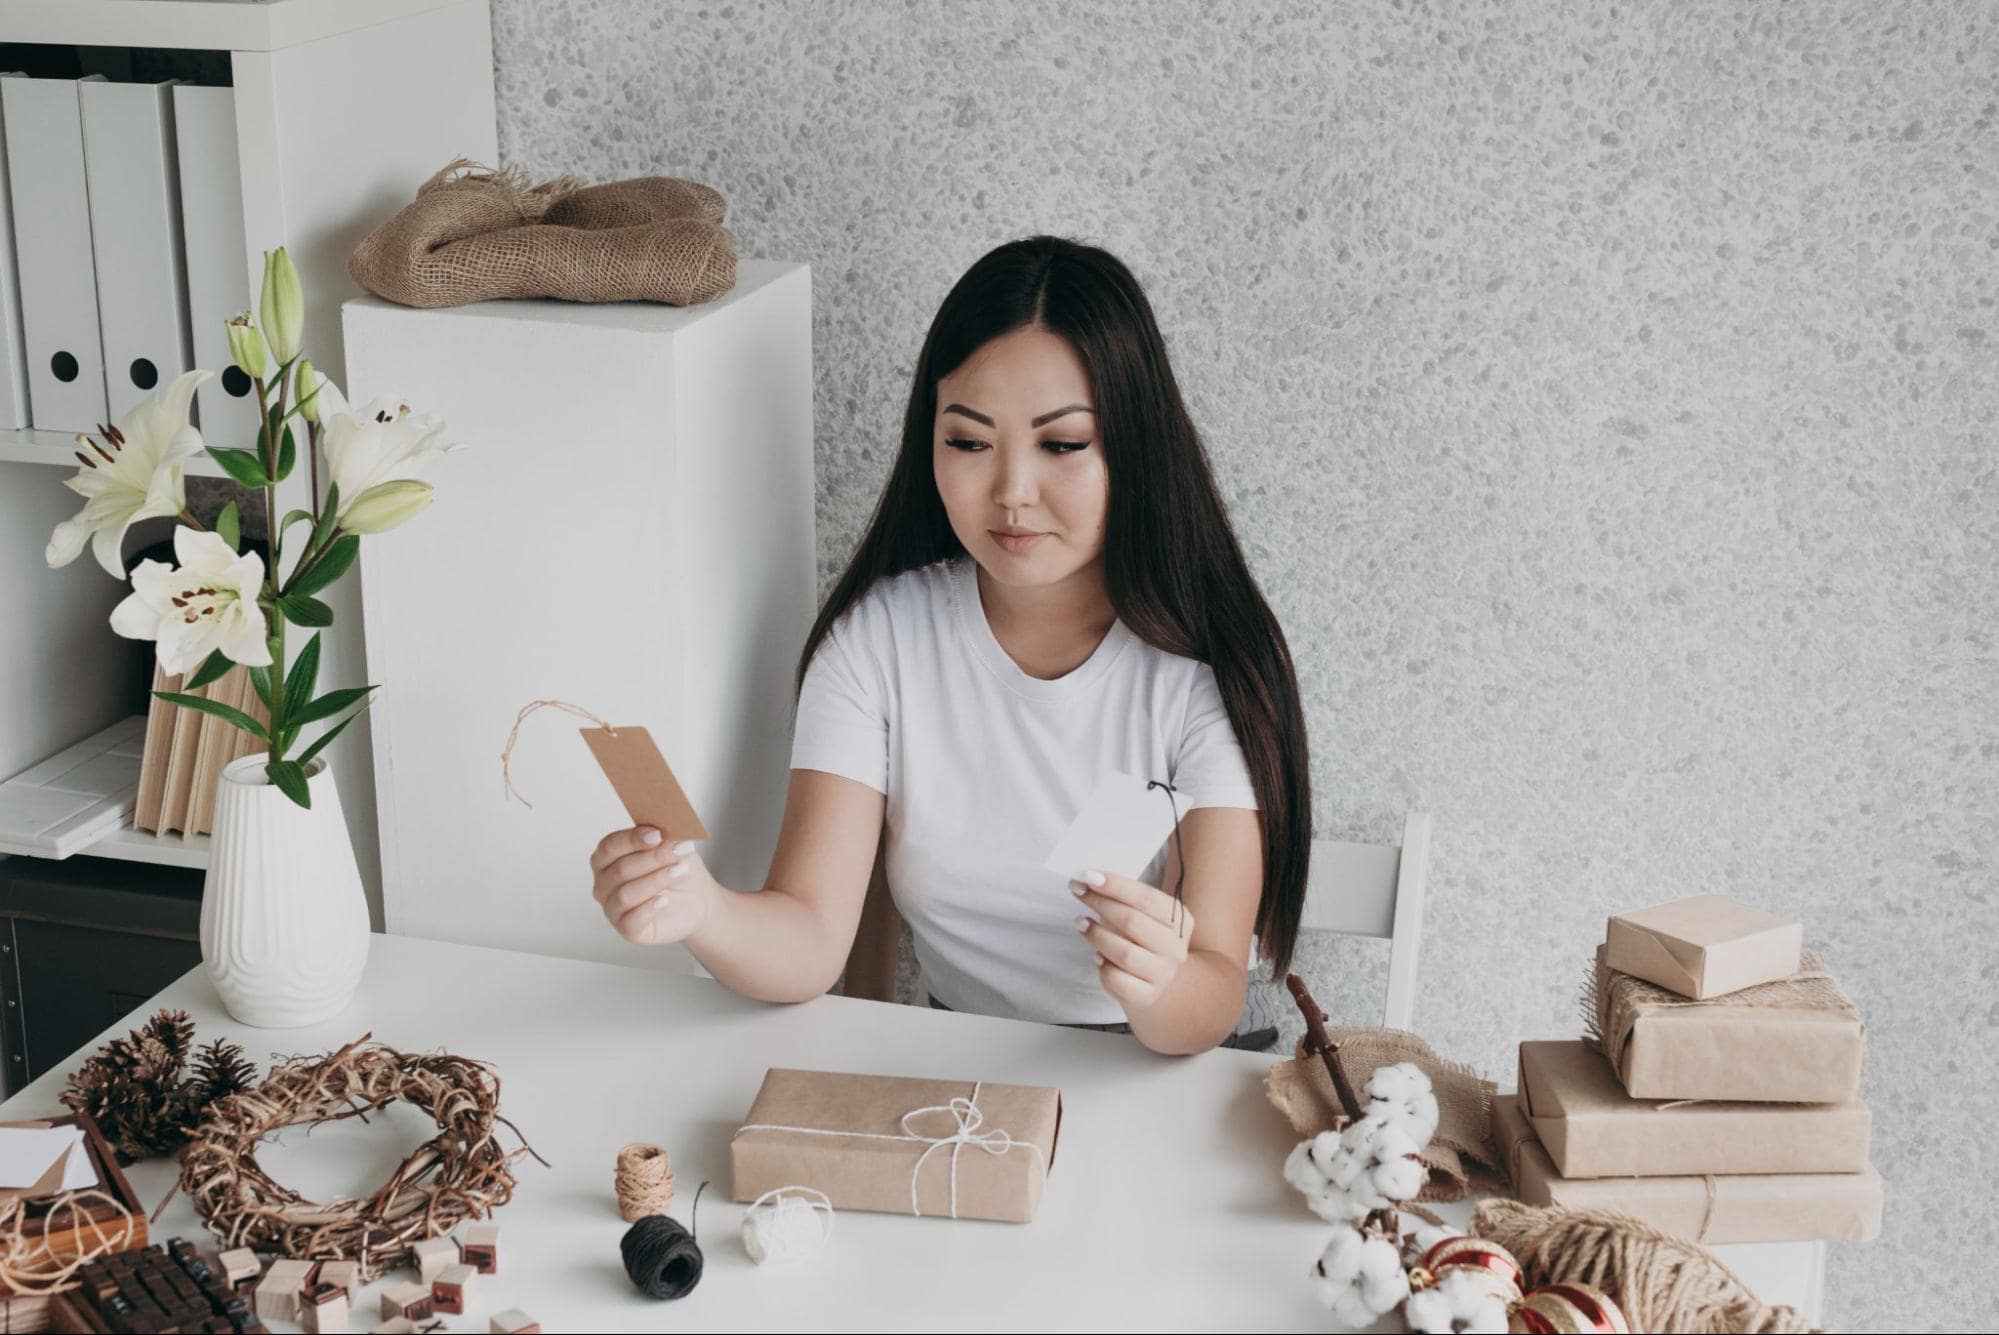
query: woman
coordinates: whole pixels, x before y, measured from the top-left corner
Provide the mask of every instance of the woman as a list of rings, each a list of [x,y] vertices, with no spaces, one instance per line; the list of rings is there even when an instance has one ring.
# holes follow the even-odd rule
[[[1303,903],[1311,831],[1307,748],[1295,676],[1283,635],[1248,571],[1174,378],[1149,303],[1127,267],[1103,250],[1046,235],[1003,245],[980,260],[947,295],[918,357],[899,455],[858,550],[819,614],[801,653],[790,789],[769,881],[759,894],[719,886],[689,842],[662,846],[657,830],[624,829],[605,836],[591,857],[595,897],[620,934],[639,944],[681,941],[717,979],[740,993],[778,1002],[811,999],[839,981],[876,871],[908,923],[932,1006],[1123,1031],[1163,1054],[1270,1043],[1239,1034],[1252,949],[1287,969]],[[1177,831],[1140,878],[1080,866],[1069,883],[1040,865],[1108,769],[1171,785]]]

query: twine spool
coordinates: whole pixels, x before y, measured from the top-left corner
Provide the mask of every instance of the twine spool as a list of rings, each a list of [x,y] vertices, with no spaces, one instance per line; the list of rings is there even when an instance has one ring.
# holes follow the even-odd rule
[[[835,1213],[828,1197],[817,1189],[803,1186],[784,1186],[766,1192],[748,1207],[742,1222],[742,1237],[746,1251],[754,1263],[799,1261],[808,1258],[826,1245],[833,1227]]]
[[[618,1152],[614,1177],[614,1188],[621,1215],[628,1222],[635,1222],[647,1216],[665,1214],[674,1199],[674,1183],[667,1151],[660,1146],[644,1143],[631,1143]]]
[[[696,1237],[677,1221],[661,1213],[639,1218],[621,1238],[620,1249],[626,1272],[636,1287],[647,1296],[660,1301],[683,1297],[697,1286],[703,1273],[703,1256]],[[706,1185],[705,1181],[697,1191],[695,1210]]]

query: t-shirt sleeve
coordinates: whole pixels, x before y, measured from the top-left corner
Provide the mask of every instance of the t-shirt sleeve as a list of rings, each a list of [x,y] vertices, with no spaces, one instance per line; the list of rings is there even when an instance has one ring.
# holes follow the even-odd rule
[[[805,673],[798,701],[790,766],[794,769],[818,770],[848,777],[886,794],[888,787],[888,730],[883,677],[856,641],[853,617],[843,617],[820,643]]]
[[[1190,694],[1177,765],[1171,781],[1185,796],[1186,809],[1205,807],[1236,807],[1258,810],[1259,806],[1245,759],[1210,666],[1203,662],[1198,667]]]

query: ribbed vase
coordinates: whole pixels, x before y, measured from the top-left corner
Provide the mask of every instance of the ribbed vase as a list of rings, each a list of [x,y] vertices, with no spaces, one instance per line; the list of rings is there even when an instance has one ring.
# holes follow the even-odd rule
[[[244,1024],[278,1028],[305,1026],[330,1018],[346,1006],[360,980],[368,950],[370,917],[333,776],[322,756],[308,766],[309,808],[301,808],[269,782],[264,752],[239,758],[224,767],[219,783],[201,913],[200,939],[204,963],[229,1013]]]

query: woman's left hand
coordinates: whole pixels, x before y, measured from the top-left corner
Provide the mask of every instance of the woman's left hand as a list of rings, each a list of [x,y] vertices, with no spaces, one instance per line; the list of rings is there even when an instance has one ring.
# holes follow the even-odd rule
[[[1191,913],[1182,902],[1160,889],[1117,873],[1090,871],[1071,886],[1083,905],[1098,916],[1077,918],[1077,930],[1097,949],[1100,985],[1130,1013],[1155,1005],[1186,961],[1194,926]]]

